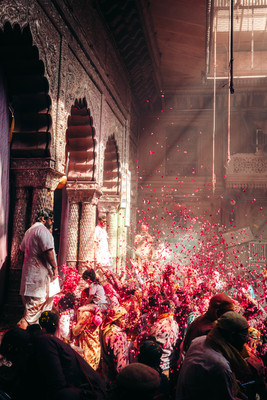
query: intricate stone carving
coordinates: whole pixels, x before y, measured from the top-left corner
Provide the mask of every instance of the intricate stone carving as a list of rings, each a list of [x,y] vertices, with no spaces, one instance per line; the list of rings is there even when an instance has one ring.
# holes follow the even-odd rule
[[[84,265],[88,264],[88,260],[90,262],[94,260],[94,234],[95,228],[96,210],[96,206],[89,203],[82,203],[81,217],[80,222],[80,229],[79,252],[79,259],[78,263],[79,265],[79,269],[82,269]]]
[[[68,236],[68,248],[67,263],[72,264],[81,264],[81,268],[83,268],[84,263],[92,261],[94,257],[94,247],[92,246],[93,242],[96,210],[98,199],[102,194],[98,187],[98,183],[86,182],[78,182],[68,182],[66,187],[70,204],[70,212]],[[79,211],[81,207],[81,218],[79,222]],[[79,251],[79,260],[78,257],[78,249]]]
[[[20,1],[12,2],[16,4],[14,4],[13,5],[11,1],[5,0],[1,2],[0,24],[0,29],[3,29],[4,25],[8,22],[14,27],[15,24],[19,24],[23,29],[29,22],[28,9],[27,5],[29,3],[25,1]]]
[[[51,193],[54,193],[45,188],[34,188],[33,191],[32,204],[31,223],[32,225],[35,221],[36,216],[38,212],[39,211],[44,208],[53,209],[53,201],[52,202],[50,201],[53,200],[53,196],[52,194],[52,199],[51,198]]]
[[[46,188],[54,191],[58,184],[59,180],[64,174],[54,170],[52,167],[55,163],[49,159],[19,159],[11,161],[11,168],[15,175],[16,187],[27,187]]]
[[[228,187],[232,187],[240,188],[244,187],[257,188],[267,188],[267,158],[260,152],[259,152],[255,154],[249,154],[245,153],[232,155],[230,161],[226,167],[226,183]]]
[[[82,182],[76,181],[74,182],[67,182],[67,187],[66,187],[70,203],[73,203],[88,202],[94,205],[96,205],[98,201],[98,199],[102,194],[101,190],[99,188],[97,183],[87,182]]]
[[[77,264],[78,242],[78,238],[79,216],[79,204],[77,203],[71,203],[70,205],[69,216],[68,235],[67,246],[67,259],[66,261],[68,265],[75,265]]]
[[[118,224],[117,217],[117,213],[113,210],[107,214],[107,230],[108,236],[109,250],[113,259],[114,264],[114,266],[116,262],[117,250],[117,230]]]
[[[119,195],[115,195],[111,196],[104,194],[98,202],[98,208],[100,213],[113,213],[118,211],[120,204],[120,197]]]
[[[77,55],[74,53],[70,53],[70,49],[69,52],[66,56],[68,60],[72,60],[67,63],[67,68],[65,67],[66,78],[65,81],[65,105],[66,109],[70,110],[76,99],[82,98],[86,98],[90,111],[94,121],[93,124],[96,130],[97,135],[100,130],[100,118],[101,98],[101,94],[90,78],[89,74],[85,71],[83,66]]]
[[[28,198],[28,193],[26,188],[16,188],[16,197],[14,213],[13,226],[13,234],[11,252],[11,269],[14,268],[22,267],[23,258],[21,256],[19,252],[19,247],[24,235],[26,228],[26,223],[25,218],[27,206]]]
[[[38,48],[40,57],[43,61],[45,66],[45,73],[48,79],[50,92],[53,99],[57,99],[55,97],[57,91],[58,81],[58,72],[60,55],[60,45],[61,39],[59,34],[52,23],[47,17],[43,10],[34,1],[31,6],[30,26],[33,38],[33,42]]]

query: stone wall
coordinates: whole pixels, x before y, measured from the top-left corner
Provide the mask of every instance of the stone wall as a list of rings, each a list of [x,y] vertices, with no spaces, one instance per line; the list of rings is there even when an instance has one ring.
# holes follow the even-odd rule
[[[88,250],[88,255],[80,252],[83,259],[92,258],[91,248],[85,240],[86,227],[90,226],[90,235],[95,222],[96,211],[103,181],[103,167],[105,146],[109,137],[113,136],[117,144],[121,171],[134,165],[128,161],[131,152],[131,160],[135,158],[136,146],[130,148],[130,128],[131,114],[137,114],[131,108],[133,100],[125,68],[104,24],[102,18],[94,7],[94,2],[78,0],[74,2],[61,0],[55,1],[2,0],[0,12],[0,31],[9,23],[13,29],[17,24],[21,30],[29,26],[32,37],[33,46],[37,47],[40,59],[44,65],[44,77],[48,79],[51,104],[52,129],[51,158],[41,163],[41,174],[38,170],[38,160],[15,160],[12,164],[17,191],[14,207],[18,214],[22,207],[28,207],[29,196],[33,196],[33,208],[30,219],[32,223],[38,206],[53,204],[53,193],[61,176],[66,173],[66,133],[68,117],[76,100],[85,99],[90,110],[96,134],[96,170],[93,193],[90,183],[78,187],[83,193],[72,196],[71,202],[78,198],[70,212],[69,225],[69,232],[73,237],[81,235],[79,246]],[[24,210],[13,224],[13,261],[19,269],[17,254],[20,241],[28,224]],[[32,171],[24,187],[18,180],[21,174],[27,174],[28,169]],[[78,222],[73,213],[79,206],[82,211],[82,221]],[[77,248],[72,246],[74,261],[79,259]],[[126,249],[126,242],[124,248],[120,248],[120,258],[126,259],[122,254]],[[32,195],[26,188],[27,185],[35,188]],[[89,190],[88,200],[84,196],[84,189]],[[124,243],[125,231],[122,230]],[[76,222],[71,225],[72,218]],[[71,190],[76,190],[72,184]],[[89,202],[93,197],[94,203]],[[68,241],[73,240],[69,236]],[[135,132],[137,138],[139,133]]]

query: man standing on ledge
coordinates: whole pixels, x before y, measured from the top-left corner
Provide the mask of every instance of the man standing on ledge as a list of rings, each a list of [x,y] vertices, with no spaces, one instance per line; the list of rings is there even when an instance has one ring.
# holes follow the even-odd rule
[[[109,251],[108,239],[108,235],[106,229],[106,218],[103,216],[99,216],[97,225],[95,228],[95,235],[94,239],[95,247],[95,260],[98,266],[102,267],[105,269],[113,270],[113,261],[111,255]]]
[[[20,246],[20,250],[24,253],[24,261],[22,271],[20,290],[20,294],[25,307],[24,316],[18,323],[19,328],[26,329],[28,325],[37,323],[42,312],[51,310],[53,303],[53,297],[49,297],[49,283],[53,280],[58,277],[58,270],[54,247],[54,240],[51,233],[53,222],[53,212],[47,209],[38,212],[35,223],[27,230]]]

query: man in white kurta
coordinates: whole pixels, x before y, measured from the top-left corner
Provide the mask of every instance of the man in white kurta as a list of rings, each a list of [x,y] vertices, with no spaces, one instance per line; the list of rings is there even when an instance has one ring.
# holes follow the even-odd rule
[[[113,269],[113,261],[111,255],[109,251],[108,242],[108,235],[105,227],[106,223],[106,219],[103,217],[99,217],[98,219],[98,223],[95,229],[95,259],[96,263],[100,265],[102,267],[107,268],[111,270]]]
[[[50,232],[53,222],[53,214],[47,210],[43,210],[38,213],[36,221],[26,232],[22,241],[20,249],[24,254],[24,260],[21,279],[20,294],[22,298],[25,308],[24,316],[18,324],[21,328],[26,328],[28,324],[32,324],[37,323],[42,311],[51,310],[54,298],[49,296],[49,283],[58,276],[58,271],[54,248],[54,239]]]

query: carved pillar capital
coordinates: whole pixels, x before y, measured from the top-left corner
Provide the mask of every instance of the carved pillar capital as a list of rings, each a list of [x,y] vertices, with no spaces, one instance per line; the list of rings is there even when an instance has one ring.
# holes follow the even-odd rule
[[[99,211],[101,214],[110,213],[116,213],[119,208],[120,204],[120,196],[118,195],[103,195],[99,201],[98,202],[98,207]]]
[[[24,187],[45,188],[51,191],[55,190],[58,184],[59,180],[64,174],[55,170],[54,168],[55,164],[54,160],[50,159],[13,159],[11,162],[11,169],[14,175],[15,179],[16,187]]]
[[[96,205],[98,201],[98,199],[102,196],[102,192],[99,188],[97,183],[87,182],[73,181],[72,181],[67,182],[66,190],[67,188],[68,198],[70,203],[89,203],[92,205]]]

